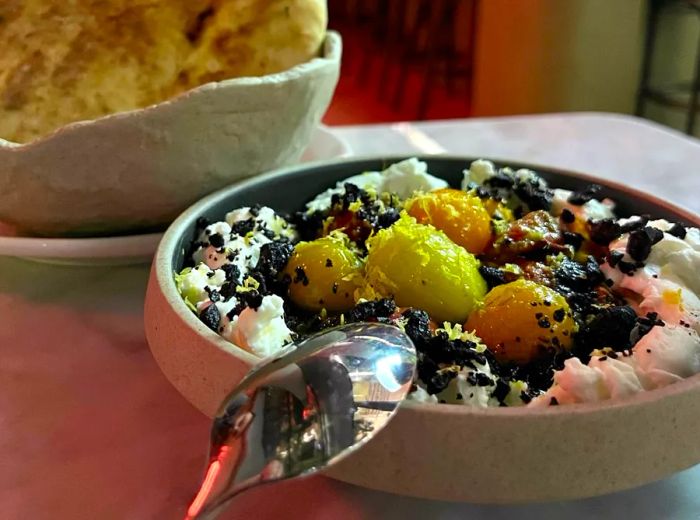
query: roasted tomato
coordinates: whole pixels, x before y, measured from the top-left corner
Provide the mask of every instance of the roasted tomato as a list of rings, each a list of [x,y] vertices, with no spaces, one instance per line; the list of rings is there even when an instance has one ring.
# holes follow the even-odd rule
[[[465,325],[466,330],[474,331],[501,362],[512,362],[518,364],[526,364],[552,352],[566,350],[572,346],[572,336],[576,329],[576,325],[569,307],[564,297],[550,288],[531,281],[522,279],[495,287],[486,295],[482,307],[470,315]]]
[[[421,195],[407,201],[405,206],[408,214],[412,216],[421,224],[429,224],[442,231],[454,242],[474,254],[481,254],[488,244],[491,238],[490,216],[480,198],[461,190],[445,188]]]
[[[519,256],[539,251],[551,253],[567,250],[566,246],[562,245],[562,238],[557,219],[544,210],[537,210],[529,213],[519,219],[508,224],[486,253],[489,258],[503,262],[510,261]]]

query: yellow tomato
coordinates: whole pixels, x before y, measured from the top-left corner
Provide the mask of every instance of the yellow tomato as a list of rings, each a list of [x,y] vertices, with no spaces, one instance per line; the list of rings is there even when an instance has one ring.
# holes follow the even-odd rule
[[[444,233],[431,226],[418,224],[415,219],[403,213],[400,219],[390,227],[379,231],[367,240],[368,254],[366,268],[366,279],[372,290],[378,295],[394,298],[398,306],[421,308],[437,321],[463,322],[475,306],[483,297],[486,291],[486,283],[478,272],[479,261],[471,254],[451,241]]]
[[[354,307],[353,294],[361,278],[362,263],[358,256],[349,246],[347,239],[342,235],[336,233],[308,242],[301,242],[295,246],[295,250],[284,271],[291,279],[289,290],[289,296],[294,303],[308,310],[318,311],[324,308],[331,311],[342,311]]]
[[[420,195],[406,202],[406,211],[421,224],[429,224],[442,231],[454,242],[474,254],[479,254],[483,252],[491,238],[490,216],[480,198],[472,194],[456,189],[445,188]]]
[[[513,282],[495,287],[486,295],[482,307],[472,314],[465,325],[465,329],[476,333],[493,353],[499,361],[525,364],[552,350],[560,351],[570,349],[576,326],[570,309],[564,297],[550,288],[531,281],[521,279]]]

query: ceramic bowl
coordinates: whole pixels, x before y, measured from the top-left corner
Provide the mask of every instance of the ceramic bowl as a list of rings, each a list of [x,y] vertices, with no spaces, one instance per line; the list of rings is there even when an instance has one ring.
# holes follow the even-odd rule
[[[511,503],[571,499],[596,495],[641,485],[700,462],[700,377],[693,377],[663,389],[646,392],[625,400],[537,409],[521,408],[476,409],[461,406],[404,403],[391,423],[372,442],[327,472],[330,476],[353,484],[418,497],[486,503]],[[356,159],[308,165],[278,171],[217,192],[189,208],[169,227],[157,251],[148,287],[145,308],[146,333],[153,354],[167,378],[196,407],[211,417],[224,396],[257,359],[213,333],[186,307],[176,291],[172,274],[182,266],[185,247],[193,237],[195,220],[201,215],[219,221],[229,209],[259,203],[284,211],[300,209],[304,202],[339,180],[362,171],[377,170],[402,158],[392,158]],[[576,190],[594,181],[604,186],[604,194],[617,201],[619,215],[646,213],[700,227],[700,217],[654,197],[617,184],[579,174],[507,162],[512,167],[532,167],[554,186]],[[471,158],[425,157],[430,172],[457,186]]]
[[[320,56],[281,73],[252,78],[240,78],[205,84],[167,101],[146,108],[70,124],[41,139],[22,145],[0,140],[0,220],[13,224],[24,232],[43,236],[70,235],[101,235],[152,230],[164,226],[191,204],[205,195],[241,179],[297,162],[329,103],[338,80],[342,45],[339,34],[329,31]]]

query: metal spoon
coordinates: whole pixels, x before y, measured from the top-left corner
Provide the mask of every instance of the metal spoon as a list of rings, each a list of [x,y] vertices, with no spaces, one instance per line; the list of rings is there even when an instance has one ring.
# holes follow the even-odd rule
[[[212,426],[208,464],[200,489],[188,510],[186,519],[213,519],[221,513],[235,495],[257,485],[311,474],[333,464],[369,440],[387,423],[410,390],[416,365],[416,353],[411,340],[399,328],[379,323],[357,323],[328,330],[287,348],[276,357],[258,364],[229,395],[220,408]]]

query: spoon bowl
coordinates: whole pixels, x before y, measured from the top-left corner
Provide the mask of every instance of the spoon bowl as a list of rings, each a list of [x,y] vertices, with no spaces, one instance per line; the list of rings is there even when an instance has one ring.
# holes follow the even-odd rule
[[[288,347],[275,357],[268,358],[252,369],[222,404],[212,426],[208,464],[201,487],[187,513],[187,519],[214,519],[235,495],[257,485],[311,474],[335,463],[370,440],[393,416],[398,406],[410,391],[416,366],[416,352],[409,337],[396,327],[379,323],[356,323],[328,330]]]

